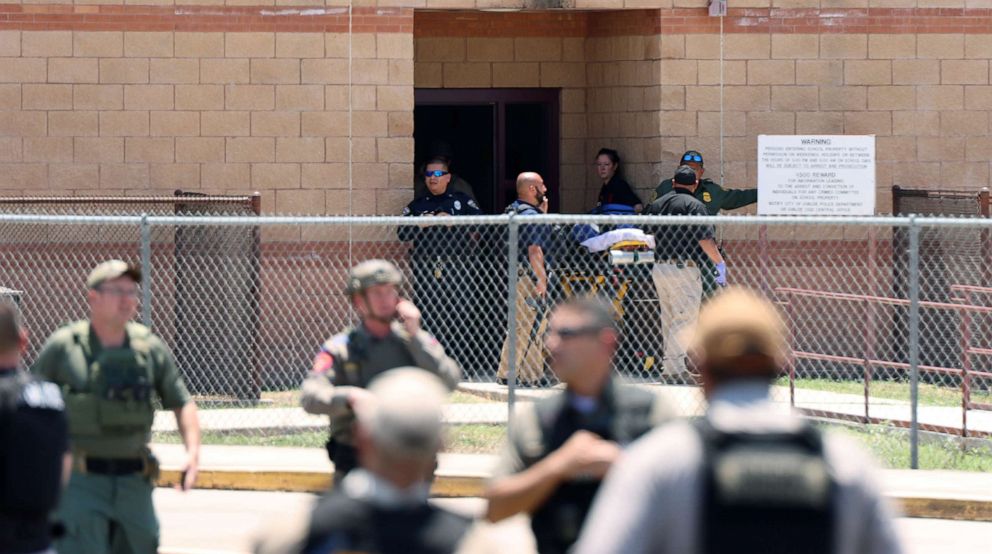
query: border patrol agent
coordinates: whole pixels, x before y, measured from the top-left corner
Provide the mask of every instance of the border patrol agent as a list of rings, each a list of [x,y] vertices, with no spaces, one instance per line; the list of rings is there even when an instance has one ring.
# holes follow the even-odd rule
[[[784,326],[773,304],[748,290],[733,288],[720,293],[701,310],[697,326],[683,337],[702,376],[704,393],[710,405],[705,417],[695,422],[677,421],[653,431],[633,446],[605,481],[575,552],[580,554],[641,553],[679,554],[726,553],[895,554],[902,552],[889,506],[881,493],[874,465],[861,447],[845,437],[822,432],[770,399],[770,384],[781,373],[787,348]]]
[[[547,332],[547,346],[555,373],[566,385],[565,391],[537,402],[520,404],[513,420],[512,430],[486,494],[489,501],[487,518],[494,522],[522,512],[530,514],[538,549],[542,554],[567,552],[578,536],[602,478],[625,446],[670,417],[670,410],[657,396],[642,389],[620,385],[610,375],[618,343],[612,306],[590,298],[572,297],[554,309]]]
[[[330,432],[327,447],[329,456],[335,467],[334,479],[337,484],[358,464],[353,432],[354,404],[366,395],[365,387],[379,374],[398,367],[415,366],[437,375],[449,389],[454,389],[461,377],[461,367],[446,354],[443,347],[432,335],[420,327],[420,312],[412,303],[399,297],[397,287],[402,281],[402,275],[393,264],[384,260],[374,259],[359,263],[350,270],[345,292],[350,298],[361,319],[361,323],[332,337],[325,342],[316,356],[311,371],[302,384],[301,405],[307,413],[330,416]]]
[[[677,336],[681,330],[695,321],[705,289],[703,272],[715,271],[714,285],[726,285],[726,265],[716,244],[712,225],[667,225],[654,229],[656,236],[656,261],[651,273],[659,300],[665,353],[664,368],[667,375],[676,376],[686,373],[685,352],[678,343]],[[676,172],[674,189],[649,205],[644,211],[644,215],[663,215],[680,216],[693,215],[706,216],[705,206],[693,196],[699,184],[696,175],[689,166],[681,166]]]
[[[680,165],[687,165],[695,171],[700,182],[699,187],[694,194],[705,206],[709,215],[717,215],[723,210],[731,210],[757,203],[757,189],[726,189],[717,183],[708,178],[704,178],[705,169],[702,156],[698,151],[690,150],[683,154],[680,160]],[[673,187],[673,179],[666,179],[656,187],[652,201],[670,192]]]
[[[425,172],[428,194],[414,200],[403,209],[403,216],[421,218],[420,222],[437,222],[429,226],[414,225],[399,227],[398,234],[401,241],[411,241],[410,262],[413,275],[414,302],[423,312],[423,323],[440,341],[452,357],[464,365],[473,352],[468,348],[469,338],[465,314],[470,307],[461,298],[476,298],[477,275],[473,275],[472,264],[476,251],[471,227],[444,225],[443,220],[449,216],[476,215],[482,213],[474,199],[463,193],[452,190],[449,184],[451,178],[446,161],[437,157],[428,161]],[[451,293],[456,290],[461,293],[461,297]]]
[[[158,465],[148,447],[155,411],[153,400],[157,394],[164,408],[174,411],[187,453],[181,489],[193,487],[198,467],[200,436],[197,411],[167,346],[145,326],[130,321],[137,313],[141,270],[117,259],[98,264],[87,279],[90,319],[76,322],[56,331],[47,341],[31,369],[36,374],[61,386],[65,398],[74,460],[72,475],[58,514],[66,526],[66,536],[56,544],[61,554],[108,552],[156,552],[159,539],[159,528],[151,494],[158,475]]]
[[[59,528],[49,519],[56,508],[63,484],[68,481],[71,461],[68,444],[68,431],[63,399],[59,389],[55,384],[42,381],[19,369],[20,357],[27,346],[27,335],[21,326],[15,307],[11,303],[0,302],[0,552],[14,554],[55,553],[50,549],[53,536]]]

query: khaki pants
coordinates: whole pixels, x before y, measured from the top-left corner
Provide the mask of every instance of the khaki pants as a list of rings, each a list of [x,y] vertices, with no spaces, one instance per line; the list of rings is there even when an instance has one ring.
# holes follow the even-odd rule
[[[515,338],[515,358],[517,383],[534,383],[543,376],[545,354],[543,337],[547,324],[547,313],[540,314],[541,320],[536,329],[534,324],[539,315],[538,311],[546,308],[535,306],[533,302],[528,303],[528,299],[534,299],[535,282],[528,276],[523,274],[517,281],[515,298],[516,306],[516,326],[515,337],[508,336],[503,345],[497,377],[508,380],[509,366],[509,347],[511,338]]]
[[[700,306],[702,290],[701,274],[698,268],[694,266],[680,267],[673,263],[654,264],[652,271],[652,276],[659,300],[662,329],[664,336],[664,372],[669,375],[686,374],[685,358],[686,353],[679,339],[679,333],[688,326],[694,324],[697,318]]]

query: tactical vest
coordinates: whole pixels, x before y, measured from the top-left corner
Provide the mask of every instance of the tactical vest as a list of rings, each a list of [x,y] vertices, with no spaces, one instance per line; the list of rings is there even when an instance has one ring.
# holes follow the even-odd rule
[[[470,525],[469,520],[427,504],[420,506],[393,509],[377,507],[366,501],[349,497],[337,491],[322,500],[314,511],[306,543],[302,551],[307,554],[351,553],[388,554],[398,553],[409,554],[448,554],[454,552]]]
[[[151,358],[149,340],[150,333],[146,329],[135,330],[128,328],[128,346],[114,348],[100,348],[98,353],[94,356],[91,345],[90,324],[84,321],[73,325],[72,332],[73,347],[81,349],[86,363],[86,382],[82,388],[66,387],[65,395],[70,424],[70,432],[73,437],[96,437],[110,435],[146,434],[150,431],[154,418],[154,406],[152,400],[154,385],[153,363]]]
[[[534,412],[537,417],[545,456],[561,447],[576,431],[585,430],[595,433],[604,439],[615,441],[623,447],[652,429],[651,415],[656,398],[653,394],[639,389],[626,387],[613,391],[612,386],[603,400],[606,404],[603,417],[580,425],[575,412],[567,408],[567,396],[562,394],[537,403]],[[601,482],[597,480],[574,480],[563,483],[532,516],[532,527],[540,554],[565,553],[577,539]]]
[[[341,365],[335,372],[335,386],[355,386],[364,388],[378,375],[390,369],[407,366],[416,366],[413,356],[398,337],[391,337],[387,340],[394,340],[402,346],[394,353],[397,358],[386,363],[381,360],[377,360],[371,350],[373,346],[366,335],[357,329],[352,329],[348,334],[347,348],[348,355],[346,360],[342,360]]]
[[[703,490],[700,531],[700,552],[706,554],[738,554],[742,552],[828,554],[833,552],[836,486],[823,455],[822,433],[805,423],[800,431],[791,433],[731,433],[718,431],[705,417],[692,422],[703,443],[704,465],[702,476]]]
[[[0,377],[0,552],[6,547],[28,552],[45,550],[50,542],[49,514],[57,507],[61,485],[61,473],[63,457],[67,446],[67,431],[62,398],[56,385],[35,379],[22,371]]]

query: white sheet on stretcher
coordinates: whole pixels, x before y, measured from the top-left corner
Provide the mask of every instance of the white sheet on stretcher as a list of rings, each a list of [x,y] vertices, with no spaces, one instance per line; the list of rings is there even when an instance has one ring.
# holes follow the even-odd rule
[[[639,229],[629,228],[620,228],[604,233],[583,241],[581,244],[591,252],[599,252],[607,250],[614,245],[620,242],[627,241],[638,241],[646,243],[650,250],[654,251],[656,244],[655,237]]]

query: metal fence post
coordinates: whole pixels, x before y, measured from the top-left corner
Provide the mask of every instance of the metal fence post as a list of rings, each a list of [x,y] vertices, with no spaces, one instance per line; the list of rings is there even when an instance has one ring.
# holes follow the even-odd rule
[[[911,411],[910,434],[910,469],[919,469],[918,448],[918,405],[920,320],[919,243],[920,229],[916,222],[916,215],[909,215],[909,298],[910,302],[909,321],[909,348]]]
[[[512,419],[515,401],[516,357],[517,297],[518,267],[518,227],[515,213],[511,213],[509,217],[507,239],[507,287],[508,292],[507,313],[507,339],[508,371],[507,375],[508,395],[508,430]]]
[[[141,217],[140,232],[140,252],[143,286],[141,287],[142,297],[142,307],[141,311],[142,323],[151,329],[152,323],[152,295],[151,291],[152,285],[151,242],[151,230],[147,213],[142,213]]]

